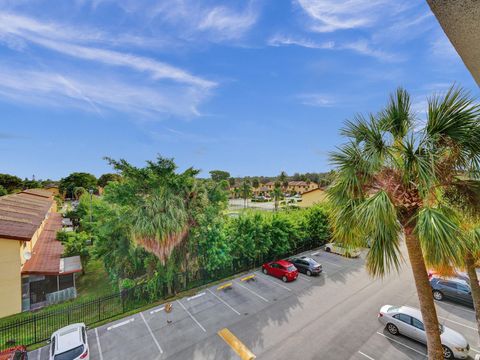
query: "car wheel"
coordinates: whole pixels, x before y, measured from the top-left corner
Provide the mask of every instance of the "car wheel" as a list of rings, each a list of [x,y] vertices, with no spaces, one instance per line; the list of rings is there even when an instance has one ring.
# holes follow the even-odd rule
[[[307,270],[306,274],[307,276],[311,276],[312,274],[310,270]]]
[[[282,279],[284,282],[288,282],[286,281],[288,280],[286,276],[283,276]]]
[[[398,328],[393,324],[392,323],[388,323],[386,327],[389,333],[393,335],[397,335],[399,332]]]
[[[435,290],[434,289],[433,294],[434,299],[438,301],[442,301],[444,296],[443,297],[443,293],[437,290]]]
[[[263,273],[266,275],[268,275],[268,272],[266,268],[263,268]]]
[[[325,250],[327,252],[331,252],[331,248],[330,247],[326,247]]]
[[[453,353],[448,347],[444,346],[442,346],[443,348],[443,354],[445,359],[454,359]]]

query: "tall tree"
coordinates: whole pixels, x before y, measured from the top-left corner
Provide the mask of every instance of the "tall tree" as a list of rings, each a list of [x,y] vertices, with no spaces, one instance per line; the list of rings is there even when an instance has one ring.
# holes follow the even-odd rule
[[[279,204],[279,200],[280,200],[283,194],[281,186],[281,183],[278,181],[276,181],[274,185],[274,189],[271,191],[271,195],[274,200],[274,210],[277,211],[278,211]]]
[[[284,191],[288,188],[288,176],[286,172],[284,171],[282,171],[278,177],[278,181],[279,181]]]
[[[216,182],[220,182],[226,180],[228,180],[230,177],[230,173],[226,171],[218,170],[213,170],[209,172],[212,180]]]
[[[244,208],[246,208],[248,204],[248,199],[251,195],[251,186],[249,181],[248,180],[244,180],[241,185],[240,188],[240,192],[242,197],[244,201]]]
[[[253,188],[257,189],[260,185],[260,182],[258,178],[256,176],[254,179],[253,177],[252,184]]]
[[[428,100],[427,126],[419,130],[410,108],[410,97],[405,90],[399,88],[381,114],[364,117],[359,115],[352,121],[348,121],[342,132],[350,141],[330,156],[337,169],[335,182],[328,192],[333,210],[333,229],[335,238],[350,245],[365,245],[369,238],[371,246],[366,259],[367,270],[374,276],[382,276],[393,269],[398,269],[401,261],[400,242],[403,233],[414,278],[426,333],[429,359],[441,359],[444,355],[441,341],[438,321],[427,274],[426,265],[433,265],[443,267],[451,266],[451,260],[461,256],[460,227],[447,203],[443,201],[442,193],[451,186],[452,179],[461,172],[471,172],[478,174],[480,159],[480,131],[478,118],[480,109],[469,96],[459,89],[452,88],[443,96],[436,96]]]
[[[95,176],[91,174],[83,172],[74,172],[66,177],[61,179],[59,183],[59,191],[67,196],[72,198],[75,196],[74,189],[78,187],[82,187],[88,191],[91,189],[96,190],[97,186],[97,180]]]

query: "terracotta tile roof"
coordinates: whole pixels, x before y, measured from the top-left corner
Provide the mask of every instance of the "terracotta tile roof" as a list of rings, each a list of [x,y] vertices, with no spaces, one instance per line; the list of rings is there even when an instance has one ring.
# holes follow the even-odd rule
[[[25,191],[24,189],[21,193],[29,194],[40,197],[48,198],[52,198],[53,196],[51,192],[43,189],[26,189]]]
[[[61,214],[55,213],[51,213],[45,224],[45,226],[34,246],[31,259],[27,260],[22,269],[22,274],[32,274],[55,275],[60,274],[60,260],[63,253],[63,246],[61,242],[56,239],[56,234],[62,227],[62,218]]]
[[[44,220],[54,201],[50,198],[46,198],[24,193],[19,193],[0,197],[0,238],[29,241],[35,232]]]

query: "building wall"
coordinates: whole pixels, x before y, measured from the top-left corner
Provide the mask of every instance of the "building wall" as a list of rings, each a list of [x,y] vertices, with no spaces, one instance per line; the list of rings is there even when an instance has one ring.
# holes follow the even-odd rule
[[[21,312],[21,263],[19,255],[20,242],[16,240],[4,239],[0,239],[0,317],[2,317]]]
[[[302,201],[297,204],[301,207],[310,207],[316,204],[324,202],[326,199],[326,194],[324,190],[320,189],[316,189],[307,193],[302,194]]]

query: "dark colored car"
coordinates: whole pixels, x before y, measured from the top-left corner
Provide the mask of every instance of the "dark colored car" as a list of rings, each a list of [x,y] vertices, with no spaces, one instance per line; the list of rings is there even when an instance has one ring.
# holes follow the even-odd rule
[[[28,360],[27,350],[25,346],[17,346],[4,350],[5,351],[0,351],[0,360]]]
[[[296,257],[288,260],[294,264],[298,271],[305,274],[309,276],[315,275],[319,275],[322,271],[323,270],[322,265],[317,262],[313,259],[305,256],[300,256],[302,257]]]
[[[446,298],[473,306],[473,301],[471,293],[471,289],[468,283],[464,280],[460,278],[449,278],[431,277],[430,282],[432,289],[434,299],[440,301]]]
[[[282,279],[284,282],[291,281],[295,280],[298,276],[298,271],[296,267],[290,262],[285,260],[280,260],[267,263],[262,266],[262,270],[264,274],[271,275],[278,278]]]

